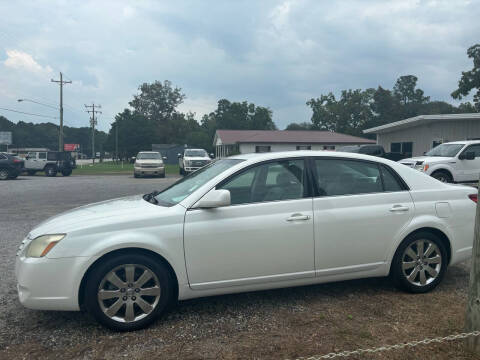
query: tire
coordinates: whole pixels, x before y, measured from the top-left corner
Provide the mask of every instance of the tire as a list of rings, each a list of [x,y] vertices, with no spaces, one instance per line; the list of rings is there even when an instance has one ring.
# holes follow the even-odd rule
[[[61,171],[62,175],[65,176],[70,176],[72,173],[72,169],[65,169]]]
[[[8,169],[0,168],[0,180],[7,180],[9,177],[9,173]]]
[[[450,173],[446,171],[442,170],[437,170],[439,171],[435,171],[431,176],[436,179],[442,182],[447,183],[453,183],[453,179]]]
[[[403,290],[412,293],[424,293],[432,290],[441,282],[445,274],[448,264],[448,258],[445,246],[441,240],[434,234],[430,232],[422,231],[409,236],[401,243],[396,252],[392,262],[391,275],[396,286]],[[419,252],[422,252],[421,243],[423,243],[423,257],[418,258]]]
[[[52,166],[48,166],[44,169],[45,173],[45,176],[50,177],[55,177],[57,175],[57,171],[56,167]]]
[[[141,329],[146,327],[162,314],[171,302],[174,292],[174,282],[168,270],[157,260],[147,255],[138,253],[122,254],[107,259],[96,266],[87,279],[85,291],[85,303],[87,311],[91,313],[97,321],[106,327],[116,331],[132,331]],[[133,269],[133,278],[130,278],[131,284],[127,279],[127,268]],[[138,283],[145,274],[151,277],[143,285]],[[111,297],[100,300],[100,295],[106,291],[111,292],[104,297]],[[146,293],[154,295],[141,295],[142,289],[150,289]],[[117,274],[117,279],[113,280],[113,273]],[[109,282],[108,278],[117,283]],[[127,315],[127,309],[132,310]]]
[[[34,176],[36,173],[36,171],[32,170],[28,170],[27,173],[29,176]]]

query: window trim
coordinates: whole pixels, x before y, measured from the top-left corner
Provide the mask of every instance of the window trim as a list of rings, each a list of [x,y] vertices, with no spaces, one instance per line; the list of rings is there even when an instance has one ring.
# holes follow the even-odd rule
[[[346,196],[351,196],[366,195],[388,193],[393,193],[397,192],[410,191],[409,187],[396,171],[386,164],[370,160],[360,159],[356,159],[345,157],[336,157],[328,156],[322,157],[316,156],[318,157],[311,157],[312,161],[311,166],[311,171],[313,178],[314,198],[324,198]],[[376,165],[380,175],[381,179],[382,187],[383,191],[379,192],[373,192],[353,194],[331,195],[321,195],[318,186],[318,175],[315,163],[316,160],[338,160],[360,162],[372,164]],[[387,171],[390,171],[391,173],[402,186],[402,190],[396,191],[385,191],[385,188],[383,176],[381,169],[382,165],[386,167]]]
[[[469,148],[470,148],[474,146],[480,146],[480,143],[476,144],[469,144],[461,150],[460,151],[456,156],[457,158],[462,155],[467,153],[468,151],[469,153]],[[477,157],[478,156],[475,156],[475,160]],[[478,157],[480,157],[479,155]]]
[[[304,190],[304,194],[302,198],[291,199],[273,200],[264,201],[252,202],[237,204],[232,204],[225,207],[251,205],[269,203],[277,202],[294,201],[314,198],[314,188],[313,190],[314,183],[312,180],[310,175],[311,171],[308,159],[311,157],[289,157],[287,158],[280,158],[267,160],[255,163],[247,166],[230,175],[218,183],[211,189],[204,194],[207,193],[213,189],[217,189],[222,186],[233,178],[252,168],[252,167],[261,166],[270,163],[293,160],[304,160],[304,177],[303,182]]]

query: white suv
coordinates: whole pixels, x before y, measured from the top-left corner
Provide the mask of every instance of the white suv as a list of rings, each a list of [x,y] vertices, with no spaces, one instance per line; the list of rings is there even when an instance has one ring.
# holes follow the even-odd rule
[[[199,169],[206,165],[212,161],[211,157],[208,154],[206,150],[202,149],[185,149],[184,154],[178,154],[179,162],[179,171],[181,175],[186,175]]]
[[[423,156],[400,160],[400,163],[409,166],[425,173],[443,182],[475,182],[479,180],[480,170],[480,140],[475,141],[460,141],[445,143],[438,146],[430,150]]]

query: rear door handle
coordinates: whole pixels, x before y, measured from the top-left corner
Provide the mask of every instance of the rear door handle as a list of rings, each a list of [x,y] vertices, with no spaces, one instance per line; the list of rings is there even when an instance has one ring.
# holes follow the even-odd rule
[[[400,205],[395,205],[388,211],[393,212],[404,212],[409,211],[409,207]]]
[[[308,215],[298,214],[294,214],[292,215],[285,220],[288,221],[305,221],[310,219],[310,216]]]

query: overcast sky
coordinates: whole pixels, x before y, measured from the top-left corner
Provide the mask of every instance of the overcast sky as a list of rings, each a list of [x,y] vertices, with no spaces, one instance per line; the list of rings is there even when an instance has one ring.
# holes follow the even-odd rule
[[[18,103],[16,99],[23,98],[58,105],[58,85],[50,82],[61,70],[72,83],[64,87],[65,124],[71,126],[88,126],[88,117],[82,104],[94,102],[102,105],[103,114],[99,116],[99,129],[108,130],[115,115],[126,107],[141,83],[168,79],[188,96],[180,110],[195,112],[197,119],[215,109],[218,99],[226,98],[232,101],[248,101],[272,109],[275,123],[281,129],[291,122],[309,121],[311,113],[304,102],[332,90],[337,95],[343,88],[391,87],[400,75],[413,74],[419,78],[419,85],[431,98],[451,102],[450,93],[455,89],[462,71],[471,69],[473,63],[466,56],[467,47],[480,42],[480,1],[384,1],[320,1],[316,0],[280,1],[180,1],[52,1],[0,1],[0,107],[54,116],[58,115],[54,109],[26,102]],[[0,111],[9,120],[41,122],[49,120]]]

